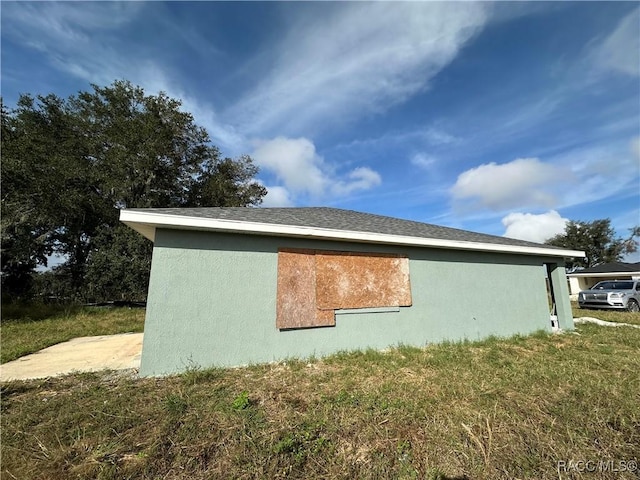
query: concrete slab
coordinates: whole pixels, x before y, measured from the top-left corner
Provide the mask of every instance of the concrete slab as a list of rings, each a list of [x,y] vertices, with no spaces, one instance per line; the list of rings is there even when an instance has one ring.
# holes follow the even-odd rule
[[[143,337],[143,333],[128,333],[126,334],[97,336],[76,338],[69,341],[51,346],[33,354],[25,356],[13,361],[0,365],[0,381],[42,378],[56,376],[76,372],[97,371],[107,369],[113,370],[132,369],[139,369]]]

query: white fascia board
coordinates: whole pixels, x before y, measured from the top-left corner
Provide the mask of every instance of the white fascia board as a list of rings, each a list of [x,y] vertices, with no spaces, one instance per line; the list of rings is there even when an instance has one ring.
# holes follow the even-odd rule
[[[614,277],[629,276],[631,277],[636,276],[640,276],[640,270],[635,272],[619,272],[597,273],[580,273],[578,272],[567,274],[568,277]]]
[[[297,226],[197,217],[161,214],[161,213],[120,210],[120,220],[149,239],[155,241],[155,228],[182,229],[279,236],[355,242],[414,246],[479,251],[523,254],[567,258],[582,258],[586,255],[581,251],[565,250],[560,252],[556,249],[541,247],[534,247],[439,239],[354,231],[350,231],[304,226]]]

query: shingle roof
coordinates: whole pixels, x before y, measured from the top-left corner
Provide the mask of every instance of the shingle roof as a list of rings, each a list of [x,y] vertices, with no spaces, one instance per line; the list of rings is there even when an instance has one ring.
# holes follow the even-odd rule
[[[236,221],[286,226],[305,227],[368,233],[465,242],[485,243],[498,245],[528,247],[541,247],[561,253],[568,250],[537,243],[491,235],[396,218],[342,209],[323,207],[289,208],[210,207],[212,208],[183,208],[131,209],[126,211],[195,218]]]
[[[602,264],[592,267],[574,271],[573,274],[578,274],[582,275],[584,274],[607,273],[617,273],[636,272],[640,272],[640,262],[636,263],[610,262],[612,263],[608,263]]]

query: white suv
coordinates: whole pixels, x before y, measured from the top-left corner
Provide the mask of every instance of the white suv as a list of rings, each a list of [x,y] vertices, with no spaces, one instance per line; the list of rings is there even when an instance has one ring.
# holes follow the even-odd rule
[[[615,280],[611,281],[603,281],[598,283],[589,290],[579,292],[578,302],[580,308],[610,309],[627,310],[631,312],[640,312],[640,280]]]

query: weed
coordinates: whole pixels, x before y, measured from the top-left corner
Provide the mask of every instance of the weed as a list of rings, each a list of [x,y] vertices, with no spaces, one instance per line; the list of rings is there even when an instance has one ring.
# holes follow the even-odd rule
[[[296,431],[285,433],[279,441],[277,441],[273,448],[274,453],[282,455],[288,455],[292,456],[296,464],[304,462],[308,456],[318,454],[329,446],[329,440],[323,436],[318,428],[312,425],[302,425]]]
[[[345,390],[341,390],[334,396],[330,397],[329,401],[333,404],[337,406],[343,406],[357,407],[360,403],[360,399],[358,395],[349,392]]]
[[[233,400],[232,404],[232,408],[237,411],[245,410],[245,409],[249,408],[250,404],[249,396],[247,391],[243,391]]]
[[[204,369],[192,363],[187,368],[180,376],[184,384],[193,386],[202,383],[212,382],[222,377],[225,369],[214,367]]]
[[[186,412],[188,405],[187,401],[180,395],[171,393],[164,398],[164,402],[163,402],[165,410],[171,415],[175,416],[179,416]]]

